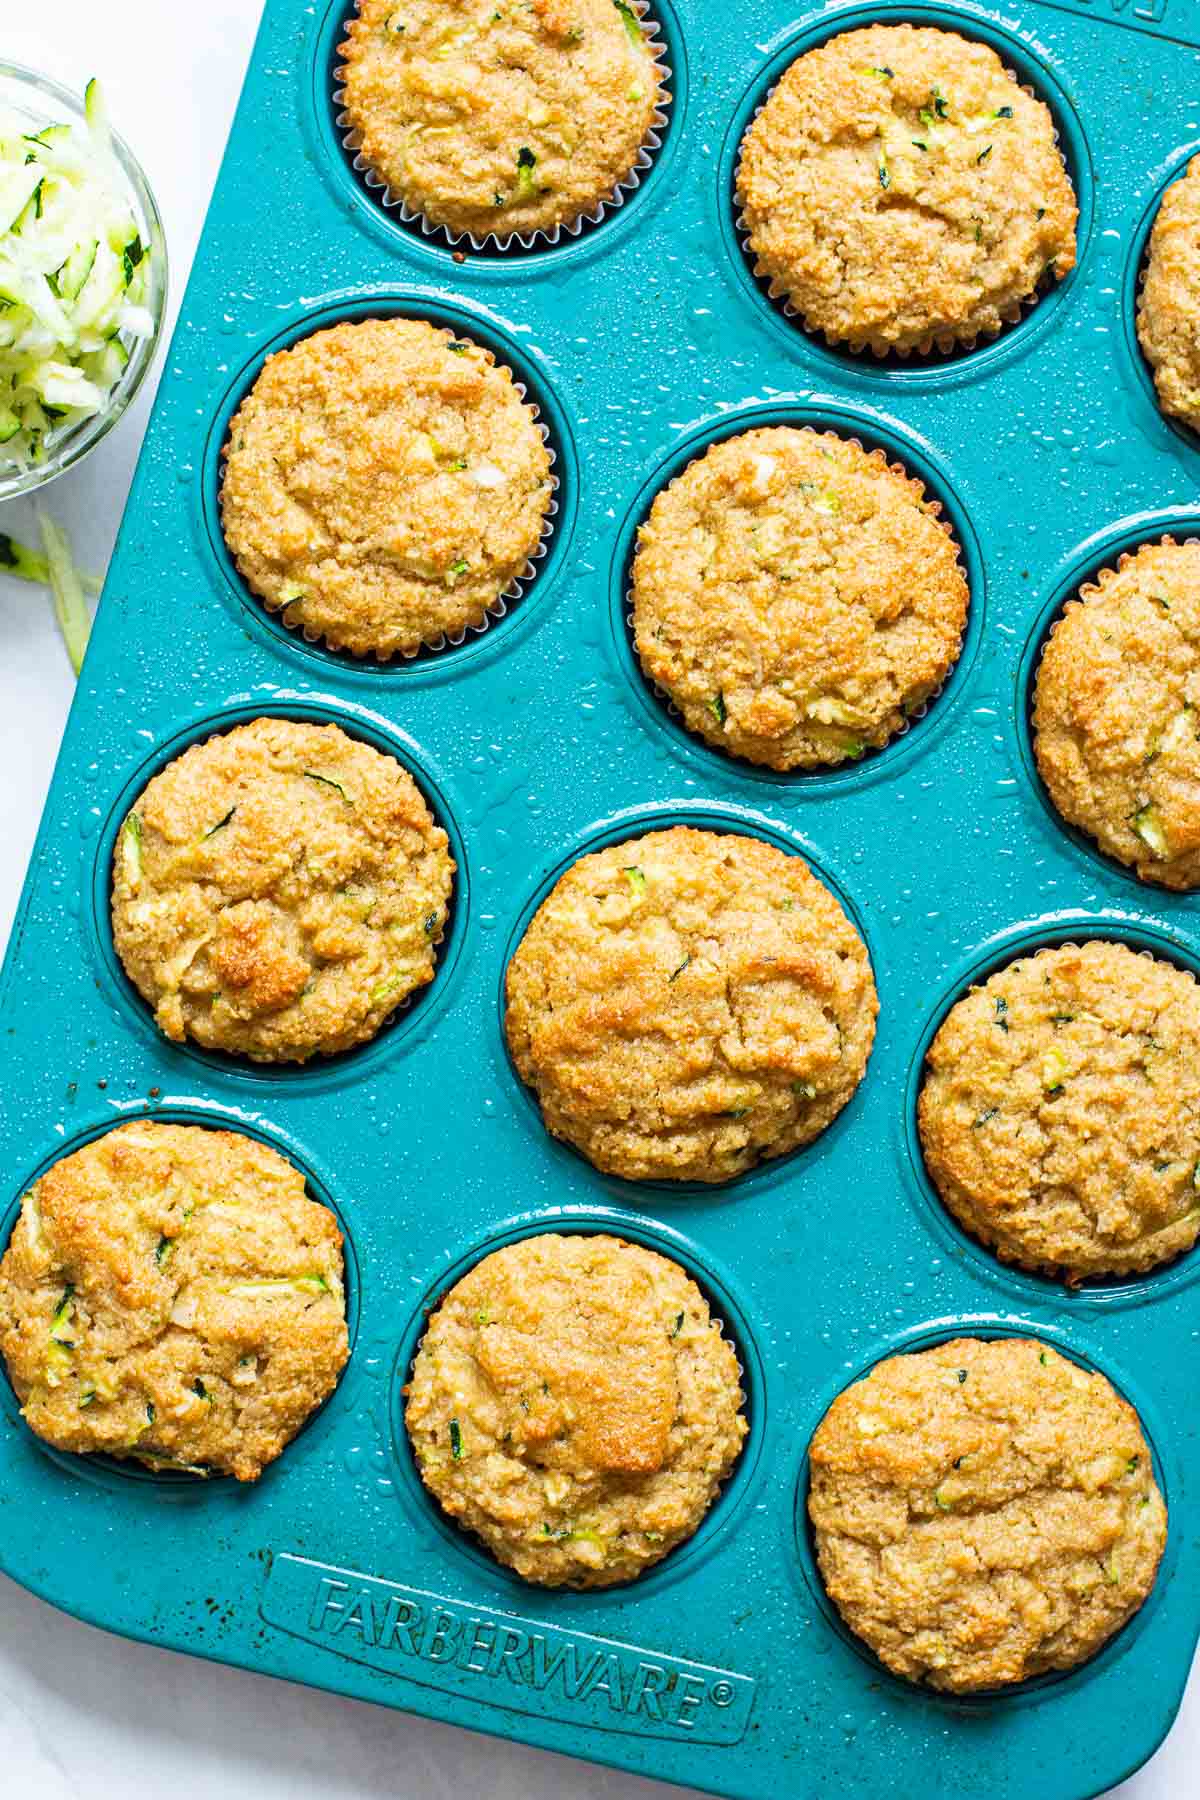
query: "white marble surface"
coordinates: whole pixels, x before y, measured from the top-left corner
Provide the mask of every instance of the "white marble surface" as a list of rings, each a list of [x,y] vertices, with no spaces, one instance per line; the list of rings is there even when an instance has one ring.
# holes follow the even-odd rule
[[[320,1794],[324,1800],[456,1800],[485,1793],[493,1800],[666,1800],[663,1787],[358,1704],[126,1643],[69,1620],[0,1578],[0,1792],[14,1800],[86,1794],[89,1800],[127,1800],[130,1794],[178,1793],[182,1800],[292,1800],[299,1793]],[[178,303],[259,17],[261,0],[40,0],[35,4],[8,0],[0,9],[0,53],[80,86],[92,72],[103,76],[114,119],[142,156],[165,216]],[[0,940],[7,936],[74,684],[43,595],[0,577],[0,861]],[[149,405],[148,393],[89,464],[54,488],[54,510],[69,524],[82,565],[101,572],[111,550]],[[1159,1755],[1119,1791],[1123,1800],[1184,1800],[1200,1791],[1200,1664],[1178,1722]],[[17,503],[0,513],[0,531],[30,531],[30,512]]]

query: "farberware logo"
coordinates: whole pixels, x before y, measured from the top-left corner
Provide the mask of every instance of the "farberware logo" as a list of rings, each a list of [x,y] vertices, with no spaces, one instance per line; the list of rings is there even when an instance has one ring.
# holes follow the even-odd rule
[[[746,1676],[481,1607],[471,1607],[446,1598],[291,1556],[278,1556],[272,1564],[261,1606],[262,1617],[276,1627],[355,1661],[510,1710],[584,1721],[593,1727],[680,1738],[711,1744],[734,1744],[745,1734],[756,1684]]]
[[[1136,29],[1142,29],[1163,37],[1190,44],[1200,43],[1200,25],[1194,0],[1041,0],[1042,4],[1050,5],[1061,11],[1086,14],[1100,20]]]

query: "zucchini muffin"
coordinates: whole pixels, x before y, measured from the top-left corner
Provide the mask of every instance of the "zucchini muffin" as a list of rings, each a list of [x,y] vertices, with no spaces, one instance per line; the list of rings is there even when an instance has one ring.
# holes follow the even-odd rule
[[[301,1062],[363,1044],[419,988],[431,981],[448,914],[455,868],[447,842],[410,775],[396,760],[330,726],[264,717],[192,746],[151,780],[123,824],[114,859],[112,913],[114,943],[121,962],[168,1038],[267,1062]]]
[[[1072,1667],[1095,1654],[1138,1610],[1152,1589],[1166,1539],[1167,1515],[1137,1414],[1100,1373],[1086,1372],[1035,1339],[963,1339],[886,1360],[836,1398],[811,1441],[809,1506],[822,1578],[845,1623],[897,1675],[955,1694],[986,1690]]]
[[[348,1357],[341,1234],[330,1211],[307,1197],[302,1175],[276,1151],[238,1133],[140,1120],[121,1126],[55,1163],[28,1193],[0,1268],[0,1345],[26,1421],[37,1435],[60,1450],[76,1453],[103,1452],[148,1466],[256,1480],[333,1389]]]
[[[1115,941],[1048,948],[998,971],[954,1006],[929,1047],[926,1080],[919,1099],[919,1130],[927,1167],[946,1205],[962,1224],[1006,1260],[1078,1280],[1087,1276],[1138,1274],[1191,1248],[1200,1230],[1200,990],[1191,974]]]
[[[838,763],[885,744],[942,684],[960,649],[969,596],[954,541],[920,483],[882,454],[831,434],[778,426],[751,431],[712,446],[659,494],[639,535],[632,576],[633,614],[637,652],[646,675],[674,702],[690,730],[731,753],[781,771]]]
[[[807,328],[834,343],[877,353],[949,350],[1001,331],[1049,278],[1061,280],[1075,264],[1077,205],[1047,106],[1020,86],[991,47],[942,30],[905,25],[872,26],[838,35],[793,62],[744,136],[737,176],[737,195],[758,274],[770,280],[772,295],[786,297]]]
[[[348,26],[342,53],[343,118],[360,140],[360,156],[398,201],[451,235],[504,242],[590,218],[633,173],[663,100],[662,72],[637,10],[623,0],[503,0],[483,8],[459,0],[359,0],[358,15]]]
[[[578,1148],[600,1171],[625,1178],[721,1182],[814,1139],[847,1104],[862,1078],[873,1045],[878,1002],[867,949],[840,904],[800,859],[754,837],[677,827],[609,846],[574,863],[537,911],[506,972],[506,1037],[517,1072],[538,1096],[547,1130]]]
[[[337,324],[271,356],[232,422],[224,454],[221,506],[224,537],[239,570],[254,593],[290,627],[335,649],[384,660],[478,629],[519,580],[531,576],[552,501],[554,483],[544,433],[508,369],[497,365],[490,350],[419,319],[389,318]]]
[[[1139,549],[1083,587],[1053,627],[1036,676],[1033,716],[1035,758],[1053,803],[1066,820],[1096,840],[1102,850],[1133,869],[1144,880],[1180,891],[1200,884],[1200,542],[1177,543],[1168,537]]]
[[[1138,338],[1152,369],[1161,409],[1200,430],[1200,157],[1192,159],[1184,176],[1166,190],[1151,232],[1145,277],[1139,297],[1137,319]]]
[[[485,1258],[449,1292],[432,1315],[415,1360],[407,1392],[406,1425],[423,1481],[449,1515],[479,1537],[498,1560],[539,1585],[590,1588],[631,1581],[697,1530],[737,1458],[747,1430],[735,1351],[698,1288],[679,1265],[643,1247],[611,1237],[546,1233],[508,1245]]]

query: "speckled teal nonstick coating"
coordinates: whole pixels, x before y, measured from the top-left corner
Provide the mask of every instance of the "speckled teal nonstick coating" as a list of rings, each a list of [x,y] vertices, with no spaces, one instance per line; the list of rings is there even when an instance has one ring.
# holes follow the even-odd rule
[[[976,1800],[1081,1800],[1115,1783],[1155,1749],[1176,1711],[1200,1621],[1195,1372],[1200,1331],[1199,1255],[1137,1281],[1067,1290],[1002,1267],[951,1224],[924,1177],[912,1116],[921,1058],[935,1025],[969,978],[1037,943],[1108,933],[1200,966],[1198,901],[1145,888],[1059,824],[1040,789],[1028,746],[1027,688],[1050,617],[1076,583],[1146,536],[1200,532],[1200,454],[1157,414],[1129,319],[1151,210],[1194,137],[1200,9],[1188,0],[1014,0],[1002,10],[875,4],[792,18],[785,0],[659,6],[677,91],[662,153],[623,208],[556,249],[463,262],[378,208],[345,158],[329,97],[343,6],[271,0],[176,335],[45,815],[1,990],[4,1236],[25,1186],[50,1160],[122,1117],[147,1113],[241,1125],[295,1157],[347,1231],[354,1351],[341,1387],[256,1488],[173,1479],[51,1454],[32,1438],[0,1381],[0,1566],[60,1607],[125,1634],[734,1796],[955,1794]],[[801,851],[844,898],[868,939],[883,1007],[867,1080],[836,1124],[809,1149],[718,1190],[621,1184],[548,1139],[503,1050],[499,1001],[504,960],[555,872],[596,842],[681,819],[756,832]],[[1000,1696],[953,1701],[901,1685],[846,1635],[821,1592],[804,1523],[805,1446],[826,1405],[851,1377],[891,1350],[960,1331],[1035,1331],[1108,1375],[1142,1412],[1172,1515],[1159,1585],[1135,1621],[1086,1668]],[[253,1069],[164,1042],[118,968],[107,922],[108,855],[127,799],[182,744],[258,711],[337,719],[404,759],[452,834],[461,872],[454,916],[434,985],[369,1049],[299,1072]],[[695,1538],[631,1588],[596,1595],[527,1589],[430,1509],[403,1444],[400,1393],[426,1305],[489,1246],[545,1226],[614,1230],[663,1248],[693,1269],[740,1346],[752,1431],[735,1476]],[[956,527],[973,596],[963,660],[927,713],[881,754],[827,775],[775,776],[734,764],[687,735],[639,675],[624,621],[629,542],[655,488],[714,437],[761,419],[809,421],[856,435],[918,469]],[[490,343],[528,385],[556,448],[560,513],[537,578],[508,616],[457,648],[382,669],[325,653],[286,633],[245,591],[223,552],[214,508],[223,424],[270,346],[329,318],[381,310],[432,316]],[[1082,202],[1080,267],[1018,325],[970,355],[883,366],[816,345],[762,293],[739,247],[729,186],[739,133],[792,53],[841,25],[881,16],[927,20],[986,36],[1052,104]]]

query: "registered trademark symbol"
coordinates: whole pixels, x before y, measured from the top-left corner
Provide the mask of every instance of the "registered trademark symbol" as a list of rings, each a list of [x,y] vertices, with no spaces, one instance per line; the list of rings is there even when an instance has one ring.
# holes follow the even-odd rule
[[[713,1684],[709,1694],[713,1704],[719,1707],[726,1707],[732,1704],[734,1697],[734,1690],[732,1684],[727,1681],[722,1680]]]

